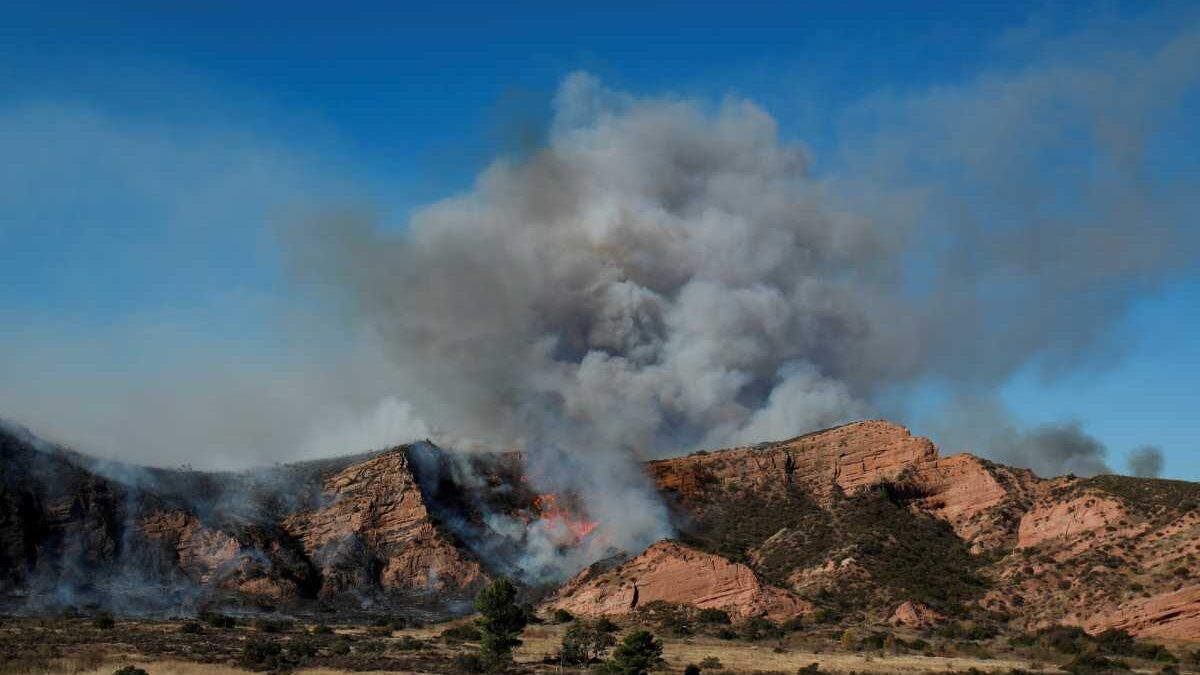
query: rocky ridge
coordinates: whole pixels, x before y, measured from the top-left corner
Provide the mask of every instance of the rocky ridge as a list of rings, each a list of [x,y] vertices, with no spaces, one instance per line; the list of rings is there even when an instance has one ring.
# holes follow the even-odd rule
[[[854,423],[782,441],[650,462],[646,469],[670,506],[679,537],[585,570],[557,591],[550,602],[580,615],[624,613],[655,602],[725,610],[735,617],[805,615],[817,609],[844,622],[925,626],[979,612],[1005,617],[1013,630],[1031,630],[1057,623],[1078,624],[1094,634],[1113,628],[1164,639],[1200,640],[1200,484],[1107,476],[1046,478],[964,454],[942,457],[932,442],[882,420]],[[455,499],[452,473],[437,478],[442,494],[431,496],[410,448],[273,469],[244,477],[149,469],[100,462],[0,429],[0,598],[7,607],[31,610],[66,602],[143,602],[177,609],[225,599],[257,606],[312,602],[378,607],[467,599],[493,570],[444,525],[438,512],[481,501],[463,486]],[[512,498],[502,484],[520,479],[511,469],[487,477],[497,504]]]

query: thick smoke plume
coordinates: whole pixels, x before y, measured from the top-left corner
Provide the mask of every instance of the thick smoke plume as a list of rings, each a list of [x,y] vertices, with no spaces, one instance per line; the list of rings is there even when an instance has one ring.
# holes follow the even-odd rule
[[[567,76],[554,100],[547,144],[526,158],[493,162],[470,191],[420,210],[398,231],[353,214],[316,220],[294,240],[297,265],[335,290],[400,371],[400,397],[444,445],[525,449],[548,491],[578,493],[589,516],[621,528],[620,545],[633,549],[665,534],[665,514],[630,458],[783,438],[873,413],[880,399],[922,382],[939,382],[964,396],[994,388],[1030,364],[1048,376],[1115,358],[1111,327],[1133,301],[1195,258],[1184,191],[1154,181],[1144,150],[1162,114],[1198,83],[1200,42],[1192,29],[1146,53],[1107,55],[1091,66],[1060,63],[892,104],[872,141],[846,149],[840,172],[813,175],[809,153],[781,137],[776,121],[753,102],[730,96],[717,106],[671,97],[638,97],[609,89],[586,73]],[[1021,432],[1012,428],[983,446],[992,455],[1046,474],[1107,472],[1104,447],[1072,424]]]
[[[782,140],[774,118],[750,101],[729,97],[716,107],[672,97],[641,98],[607,89],[588,74],[572,74],[560,87],[545,148],[520,161],[497,160],[468,192],[422,209],[399,231],[353,215],[320,220],[294,241],[299,266],[334,287],[400,370],[398,394],[435,433],[454,433],[454,446],[593,449],[651,454],[780,438],[872,413],[880,397],[921,381],[940,382],[962,392],[993,388],[1023,367],[1038,366],[1047,376],[1116,357],[1112,327],[1130,303],[1196,258],[1182,178],[1160,185],[1145,161],[1145,146],[1173,102],[1196,86],[1200,68],[1200,41],[1190,29],[1145,54],[1107,54],[1094,65],[1052,64],[894,104],[872,141],[846,149],[840,172],[814,176],[802,146]]]

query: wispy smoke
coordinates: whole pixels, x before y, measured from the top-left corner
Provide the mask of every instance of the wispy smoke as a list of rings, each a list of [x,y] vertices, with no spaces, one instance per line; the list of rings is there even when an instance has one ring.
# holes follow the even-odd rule
[[[1164,458],[1160,448],[1152,446],[1143,446],[1132,451],[1127,458],[1128,467],[1131,474],[1139,477],[1156,478],[1161,475],[1164,465]]]
[[[959,398],[944,410],[934,429],[934,435],[944,447],[954,451],[966,450],[981,453],[1005,464],[1029,468],[1040,476],[1048,477],[1072,474],[1085,477],[1116,472],[1108,462],[1109,450],[1105,444],[1082,429],[1079,421],[1067,421],[1041,425],[1028,430],[1022,428],[997,398],[976,396]],[[1165,462],[1161,451],[1158,447],[1146,446],[1131,451],[1125,458],[1130,475],[1155,478],[1161,474]]]

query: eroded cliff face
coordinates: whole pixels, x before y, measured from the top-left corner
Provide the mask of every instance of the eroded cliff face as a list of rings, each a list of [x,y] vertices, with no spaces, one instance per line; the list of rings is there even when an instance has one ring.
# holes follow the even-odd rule
[[[688,498],[697,496],[710,485],[718,483],[761,492],[775,493],[790,485],[799,487],[819,502],[828,505],[836,489],[849,495],[882,481],[896,479],[907,471],[935,464],[938,458],[936,448],[928,439],[913,436],[903,427],[879,419],[845,425],[780,442],[709,452],[694,453],[685,457],[650,462],[649,468],[660,489]]]
[[[850,598],[878,620],[917,621],[914,610],[894,615],[895,609],[920,607],[938,616],[969,604],[1011,614],[1016,625],[1034,628],[1053,623],[1077,624],[1095,633],[1117,626],[1138,635],[1198,639],[1196,592],[1200,585],[1200,485],[1118,477],[1046,479],[965,454],[941,458],[932,443],[886,421],[865,421],[785,441],[658,461],[648,465],[651,474],[673,505],[685,541],[742,560],[761,576],[809,598],[822,594]],[[958,588],[954,598],[938,597],[945,588]],[[944,588],[922,588],[922,576]],[[953,537],[947,538],[931,520],[942,523]],[[895,574],[903,567],[913,567],[915,575]],[[915,550],[905,545],[919,538]]]
[[[10,606],[37,608],[95,602],[125,611],[185,610],[207,601],[242,598],[277,605],[317,599],[351,604],[467,599],[485,578],[478,564],[440,533],[430,517],[403,447],[365,458],[291,467],[245,476],[162,471],[99,463],[32,439],[0,433],[3,473],[0,495],[0,590]]]
[[[781,620],[811,612],[811,605],[788,591],[764,583],[749,567],[669,541],[664,541],[653,545],[637,557],[607,570],[603,564],[584,571],[563,586],[552,606],[581,616],[624,615],[656,602],[689,606],[699,609],[720,609],[739,619],[758,616]]]
[[[475,589],[485,578],[480,566],[438,531],[432,520],[404,449],[395,449],[365,462],[351,466],[327,479],[324,485],[327,504],[318,509],[292,514],[284,522],[283,527],[301,542],[307,555],[320,569],[322,581],[321,596],[330,597],[362,587],[363,583],[374,584],[384,590],[465,596]]]
[[[1105,476],[1084,480],[1055,480],[1053,490],[1036,501],[1021,520],[1018,546],[993,565],[994,586],[982,603],[990,608],[1013,613],[1030,627],[1062,622],[1079,625],[1094,633],[1117,627],[1136,635],[1178,639],[1200,639],[1200,499],[1200,485],[1180,482]]]
[[[1112,627],[1159,638],[1200,640],[1200,484],[1115,477],[1045,479],[965,454],[942,458],[932,443],[888,422],[869,420],[778,442],[651,462],[646,467],[670,507],[679,541],[666,541],[586,570],[558,591],[552,602],[581,615],[624,613],[657,601],[723,609],[736,617],[763,616],[779,619],[828,606],[862,615],[869,621],[920,627],[977,607],[1013,616],[1011,627],[1025,629],[1066,622],[1097,633]],[[222,597],[280,604],[314,601],[380,606],[469,598],[488,577],[467,542],[479,528],[442,529],[447,519],[483,505],[535,515],[516,455],[485,463],[486,495],[454,483],[454,472],[434,471],[437,449],[399,448],[376,454],[278,468],[248,477],[108,466],[0,432],[0,597],[7,607],[52,607],[56,603],[144,601],[144,608],[179,609]]]

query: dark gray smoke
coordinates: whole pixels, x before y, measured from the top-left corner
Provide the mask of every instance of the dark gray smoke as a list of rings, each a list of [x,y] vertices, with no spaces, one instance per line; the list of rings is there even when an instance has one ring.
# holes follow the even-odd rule
[[[1152,446],[1143,446],[1132,451],[1127,458],[1127,462],[1130,473],[1135,476],[1150,478],[1158,478],[1162,473],[1164,465],[1164,458],[1160,448]]]
[[[1078,423],[1067,422],[1040,426],[1026,433],[1013,436],[1006,444],[988,448],[992,455],[1016,465],[1030,468],[1043,477],[1067,474],[1090,476],[1113,472],[1105,461],[1107,450],[1103,443],[1083,431]]]

